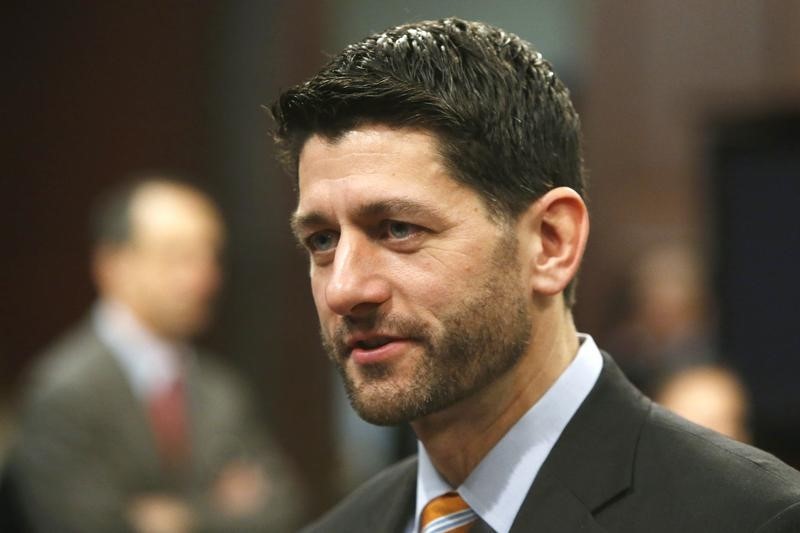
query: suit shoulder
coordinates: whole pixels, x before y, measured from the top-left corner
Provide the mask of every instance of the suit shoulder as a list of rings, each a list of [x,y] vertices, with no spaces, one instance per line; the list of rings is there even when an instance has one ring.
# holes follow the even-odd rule
[[[92,376],[111,361],[107,349],[93,332],[87,319],[68,331],[47,347],[37,359],[28,375],[29,391],[34,397],[57,395],[61,392],[74,389],[76,383],[85,383],[88,376]]]
[[[363,523],[365,513],[387,507],[387,503],[398,499],[398,491],[402,491],[410,482],[412,489],[411,494],[414,495],[413,482],[416,478],[417,464],[417,456],[412,456],[385,469],[363,484],[318,520],[305,528],[304,533],[338,532],[352,530],[354,524]]]
[[[204,381],[207,385],[227,391],[234,391],[239,390],[246,385],[239,372],[232,366],[220,358],[218,354],[209,351],[198,347],[193,347],[195,352],[195,358],[193,359],[196,376]]]
[[[641,438],[640,456],[637,462],[651,472],[653,468],[661,468],[660,476],[675,476],[686,490],[697,492],[714,488],[719,495],[719,504],[735,510],[738,501],[741,511],[761,507],[765,513],[782,509],[800,501],[800,473],[771,454],[748,445],[733,440],[689,422],[654,404]]]
[[[800,502],[796,503],[783,509],[760,527],[756,533],[796,533],[800,527]]]

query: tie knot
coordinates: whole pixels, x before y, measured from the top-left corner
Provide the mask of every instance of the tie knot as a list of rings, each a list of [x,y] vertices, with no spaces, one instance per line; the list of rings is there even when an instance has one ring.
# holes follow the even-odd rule
[[[476,518],[475,513],[457,492],[448,492],[428,502],[422,512],[420,528],[420,533],[444,533],[448,532],[459,533],[467,532]]]

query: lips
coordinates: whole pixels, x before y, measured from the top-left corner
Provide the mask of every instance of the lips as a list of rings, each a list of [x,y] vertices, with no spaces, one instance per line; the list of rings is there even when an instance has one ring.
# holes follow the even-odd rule
[[[346,345],[350,350],[357,349],[366,349],[364,350],[376,349],[400,338],[395,335],[377,332],[356,332],[358,333],[353,333],[346,338]]]
[[[389,337],[376,337],[368,339],[355,342],[352,347],[355,348],[359,348],[367,350],[378,348],[387,344],[393,340]]]
[[[409,339],[387,335],[375,334],[364,334],[360,335],[354,335],[349,338],[347,342],[347,346],[350,350],[350,357],[357,364],[372,364],[382,362],[386,362],[403,354],[412,343]]]

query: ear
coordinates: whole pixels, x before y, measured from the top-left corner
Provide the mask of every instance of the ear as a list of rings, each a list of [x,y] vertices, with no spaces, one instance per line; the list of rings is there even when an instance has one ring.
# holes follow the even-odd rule
[[[535,202],[520,217],[517,224],[518,237],[520,238],[520,255],[527,268],[528,287],[534,293],[551,296],[561,293],[568,284],[576,275],[582,259],[589,233],[589,221],[587,208],[583,200],[577,192],[567,187],[560,187],[550,191]]]
[[[122,246],[100,245],[93,250],[92,261],[92,271],[94,282],[101,294],[114,295],[120,290],[120,286],[128,277],[126,269],[126,255],[127,251]]]

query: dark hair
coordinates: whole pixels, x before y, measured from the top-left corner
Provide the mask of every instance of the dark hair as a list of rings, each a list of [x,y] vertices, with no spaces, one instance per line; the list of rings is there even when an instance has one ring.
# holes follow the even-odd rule
[[[93,246],[119,246],[129,243],[132,237],[133,230],[131,216],[131,206],[138,193],[143,189],[151,185],[160,184],[167,184],[195,189],[195,185],[181,175],[162,171],[153,170],[132,173],[127,176],[117,185],[101,194],[94,203],[90,219],[90,235]]]
[[[533,202],[555,187],[568,186],[585,196],[579,121],[566,89],[540,54],[517,36],[483,23],[450,18],[402,25],[348,46],[308,81],[284,92],[270,108],[277,127],[274,136],[289,171],[296,172],[300,151],[309,137],[316,133],[333,140],[360,125],[372,123],[427,129],[437,136],[440,151],[454,178],[479,192],[493,216],[513,220]],[[564,293],[569,306],[575,297],[572,283]]]

